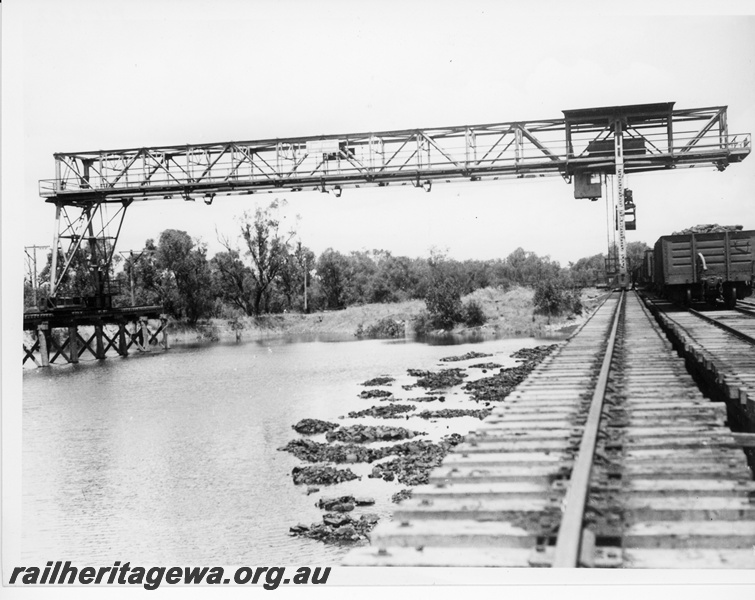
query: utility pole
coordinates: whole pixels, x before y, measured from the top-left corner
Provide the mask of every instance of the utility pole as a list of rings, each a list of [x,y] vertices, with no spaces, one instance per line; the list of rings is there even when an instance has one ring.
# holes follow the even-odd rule
[[[308,272],[306,267],[305,265],[304,278],[304,311],[305,315],[308,311],[307,304],[307,278]]]
[[[38,289],[37,251],[39,249],[47,249],[51,247],[49,245],[41,246],[34,245],[30,246],[25,246],[25,252],[28,258],[31,262],[30,274],[33,296],[33,303],[36,308],[38,306],[37,289]],[[32,254],[28,253],[32,249]],[[33,273],[31,272],[33,267]]]
[[[301,240],[298,240],[294,255],[300,267],[303,271],[304,288],[303,301],[303,308],[305,315],[308,311],[308,281],[309,271],[308,256],[303,250]]]
[[[135,306],[135,296],[133,276],[133,270],[134,254],[132,249],[128,251],[120,251],[119,255],[129,258],[129,256],[132,260],[129,264],[128,269],[130,288],[131,306]]]

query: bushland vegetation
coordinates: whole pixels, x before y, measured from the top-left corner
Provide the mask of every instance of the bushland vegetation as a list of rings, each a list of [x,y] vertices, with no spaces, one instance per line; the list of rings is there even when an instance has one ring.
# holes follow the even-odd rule
[[[563,266],[547,257],[519,248],[504,258],[458,261],[437,250],[424,259],[395,256],[388,250],[363,250],[344,253],[329,247],[318,256],[301,240],[295,229],[284,230],[280,216],[281,204],[277,201],[240,217],[235,235],[217,235],[224,249],[208,258],[206,245],[183,230],[166,229],[157,240],[147,239],[142,250],[114,260],[110,270],[116,306],[161,304],[172,317],[191,325],[208,318],[232,319],[290,312],[333,311],[356,305],[423,299],[427,308],[414,325],[421,331],[450,328],[461,322],[471,327],[485,324],[487,318],[481,304],[471,299],[464,304],[461,298],[483,288],[498,288],[506,291],[517,286],[533,288],[535,311],[552,316],[580,312],[579,289],[605,282],[605,257],[600,253]],[[87,268],[89,257],[83,246],[72,259],[72,267],[60,288],[63,295],[86,295],[94,292]],[[49,287],[51,255],[39,275],[38,300],[43,298]],[[630,267],[639,263],[647,246],[641,242],[629,243]],[[26,308],[33,308],[32,287],[26,280],[24,288]],[[379,329],[393,327],[386,321]]]

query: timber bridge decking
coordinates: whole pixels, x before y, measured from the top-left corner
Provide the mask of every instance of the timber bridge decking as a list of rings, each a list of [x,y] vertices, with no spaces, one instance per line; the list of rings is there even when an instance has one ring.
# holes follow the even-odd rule
[[[412,497],[398,504],[391,521],[379,524],[372,533],[370,546],[353,549],[344,560],[350,566],[448,566],[690,568],[755,568],[755,483],[747,459],[755,443],[755,347],[743,337],[694,314],[629,292],[612,294],[572,338],[534,370],[516,390],[431,473],[429,484],[414,488]],[[753,320],[744,326],[723,310],[712,319],[727,321],[739,330],[751,327]]]

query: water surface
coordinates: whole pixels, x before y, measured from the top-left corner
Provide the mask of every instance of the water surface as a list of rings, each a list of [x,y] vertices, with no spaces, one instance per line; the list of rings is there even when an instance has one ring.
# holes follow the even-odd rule
[[[346,550],[288,535],[290,525],[320,521],[323,513],[313,505],[319,496],[352,493],[376,497],[377,505],[366,510],[388,517],[393,507],[389,497],[404,485],[366,478],[370,465],[353,465],[362,480],[322,488],[322,493],[308,496],[304,486],[293,486],[290,472],[301,461],[276,449],[297,436],[290,425],[305,417],[336,421],[339,416],[380,403],[358,398],[361,382],[381,374],[398,377],[390,390],[404,398],[421,395],[423,390],[405,391],[399,386],[415,381],[406,375],[406,368],[438,368],[441,357],[475,351],[496,354],[490,359],[510,367],[515,362],[507,356],[516,349],[538,345],[536,340],[525,338],[446,346],[430,345],[408,341],[290,342],[281,340],[175,348],[167,352],[24,371],[23,401],[23,558],[30,563],[61,559],[94,564],[111,564],[116,560],[145,564],[274,564],[337,563]],[[470,418],[429,421],[415,418],[379,421],[427,432],[432,440],[451,432],[466,433],[480,421]],[[449,394],[445,403],[417,408],[472,407],[462,392]]]

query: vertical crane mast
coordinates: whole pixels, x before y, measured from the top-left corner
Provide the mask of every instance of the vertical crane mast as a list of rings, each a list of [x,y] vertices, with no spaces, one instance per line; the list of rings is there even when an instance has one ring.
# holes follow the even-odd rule
[[[624,192],[625,188],[624,181],[623,133],[624,125],[620,119],[617,119],[614,124],[615,169],[616,187],[616,202],[618,237],[618,284],[620,288],[625,289],[628,287],[628,283],[626,243],[626,231],[624,201]]]

